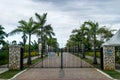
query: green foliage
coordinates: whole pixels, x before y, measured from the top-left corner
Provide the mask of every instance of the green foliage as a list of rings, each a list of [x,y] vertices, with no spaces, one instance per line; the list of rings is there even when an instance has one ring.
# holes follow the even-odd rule
[[[8,63],[8,62],[9,56],[8,58],[9,54],[7,50],[0,50],[0,65],[3,65]]]
[[[38,50],[38,42],[34,40],[34,42],[32,42],[31,49],[32,50]]]
[[[31,52],[31,57],[40,55],[37,53],[39,52],[37,52],[33,51],[35,52]],[[24,58],[27,58],[28,56],[28,52],[25,52],[24,54]]]
[[[51,38],[47,40],[47,44],[52,47],[57,49],[58,47],[59,49],[59,45],[56,38]]]
[[[115,58],[116,62],[120,64],[120,58],[118,54],[120,53],[116,52]]]
[[[116,79],[120,79],[120,73],[116,71],[110,71],[104,70],[105,74],[106,73],[112,77]]]
[[[6,41],[2,48],[0,49],[3,50],[8,50],[9,48],[9,43],[10,45],[9,41]]]
[[[111,37],[113,36],[113,31],[116,31],[113,29],[111,29],[105,26],[101,27],[98,26],[100,25],[96,22],[90,21],[85,21],[80,27],[79,29],[75,29],[73,30],[71,35],[70,36],[69,40],[67,42],[66,47],[74,46],[76,43],[77,42],[79,42],[79,44],[84,44],[85,48],[90,49],[91,49],[92,46],[93,48],[93,44],[95,44],[94,48],[95,46],[99,48],[100,48],[101,44],[106,40],[107,40]]]
[[[12,43],[12,45],[17,45],[17,41],[15,40],[13,40]]]
[[[41,61],[42,59],[41,58],[37,58],[37,59],[32,60],[32,64],[35,64]]]
[[[86,55],[94,57],[92,56],[94,55],[93,51],[88,51],[90,52],[86,52]],[[96,52],[96,55],[99,59],[100,57],[100,52]]]
[[[4,30],[4,26],[3,28],[0,24],[0,45],[4,45],[5,43],[5,41],[4,40],[7,35],[3,30]]]
[[[1,74],[0,73],[0,78],[3,79],[9,79],[13,77],[13,76],[19,72],[21,71],[19,70],[10,70],[5,72]]]

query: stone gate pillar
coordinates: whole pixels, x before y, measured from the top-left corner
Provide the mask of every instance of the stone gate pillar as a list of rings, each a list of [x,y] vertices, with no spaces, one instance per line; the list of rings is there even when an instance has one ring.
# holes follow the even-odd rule
[[[12,70],[18,70],[22,67],[20,65],[21,63],[21,59],[20,61],[21,55],[21,47],[16,45],[13,45],[9,47],[9,69]]]
[[[111,46],[104,46],[103,49],[103,64],[104,68],[103,66],[104,70],[115,70],[115,47]]]

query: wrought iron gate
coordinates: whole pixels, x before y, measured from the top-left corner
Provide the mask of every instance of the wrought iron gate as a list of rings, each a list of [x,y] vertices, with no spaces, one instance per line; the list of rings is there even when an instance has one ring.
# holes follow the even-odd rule
[[[35,65],[31,67],[38,68],[90,68],[94,67],[81,59],[79,59],[81,58],[76,56],[80,54],[81,53],[69,52],[61,49],[59,52],[54,51],[54,50],[46,52],[48,53],[46,54],[42,54],[41,56],[42,60]]]

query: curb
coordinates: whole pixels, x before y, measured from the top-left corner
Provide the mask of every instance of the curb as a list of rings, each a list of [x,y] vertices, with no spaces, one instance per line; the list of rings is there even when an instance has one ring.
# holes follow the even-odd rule
[[[1,71],[0,70],[0,74],[4,73],[4,72],[8,71],[7,67],[5,70]]]
[[[114,70],[116,71],[120,73],[120,70]]]
[[[7,79],[10,80],[12,80],[19,75],[28,70],[26,69],[22,71],[13,76],[11,79]]]
[[[110,76],[104,72],[96,68],[95,69],[104,75],[113,80],[118,80],[116,79],[115,79]]]

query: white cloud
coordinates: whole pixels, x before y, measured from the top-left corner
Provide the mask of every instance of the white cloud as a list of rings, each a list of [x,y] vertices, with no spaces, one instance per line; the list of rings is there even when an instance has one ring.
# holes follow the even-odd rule
[[[67,0],[63,1],[53,0],[40,0],[42,1],[36,0],[10,0],[12,1],[6,0],[1,0],[0,5],[0,24],[4,26],[6,32],[9,32],[14,29],[19,25],[18,22],[18,21],[22,19],[27,20],[31,17],[34,17],[35,19],[34,13],[36,12],[41,14],[45,12],[49,13],[48,14],[47,19],[47,23],[52,25],[56,34],[56,36],[58,39],[59,43],[62,43],[64,46],[70,34],[73,29],[78,28],[80,24],[87,20],[87,21],[90,20],[95,21],[100,23],[100,26],[105,25],[112,26],[112,28],[118,29],[120,25],[119,23],[120,21],[119,17],[120,19],[119,13],[120,13],[119,9],[120,5],[119,6],[120,1],[118,0],[114,1],[110,0],[107,0],[106,2],[102,0],[101,1],[97,0],[73,0],[75,1]],[[14,39],[18,40],[16,41],[21,41],[20,35],[18,39],[18,35],[16,36],[10,37],[7,39],[11,41],[13,40],[13,37],[15,37]]]

